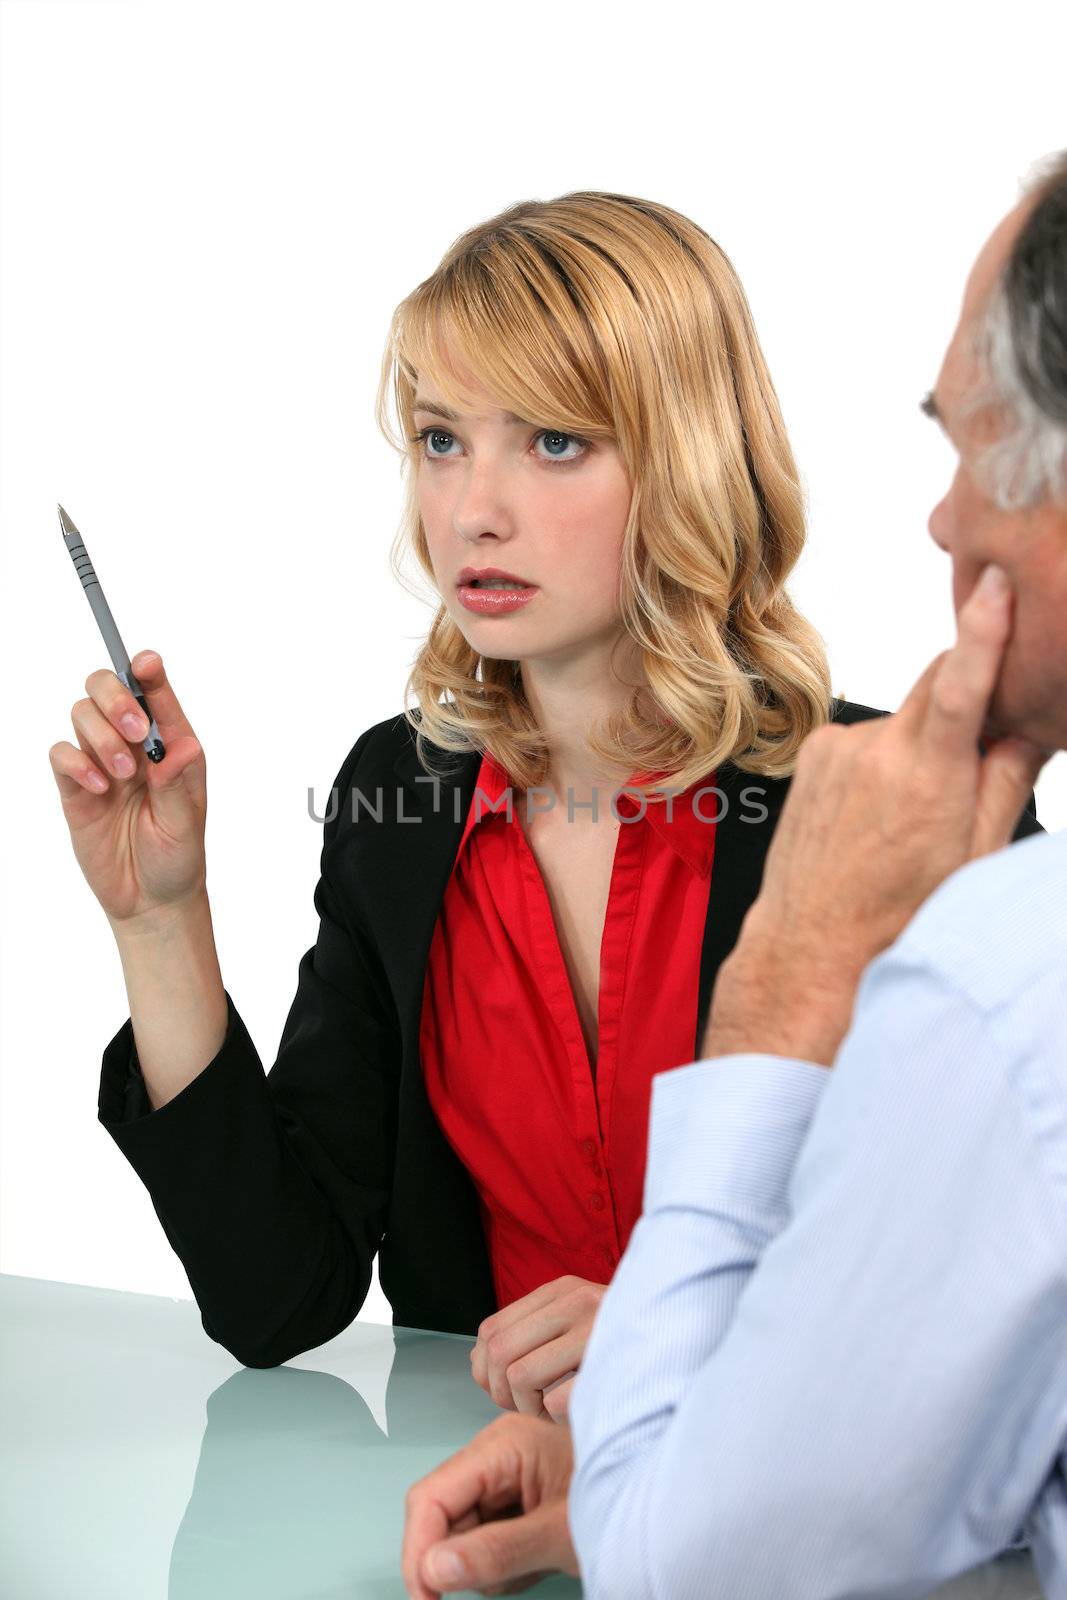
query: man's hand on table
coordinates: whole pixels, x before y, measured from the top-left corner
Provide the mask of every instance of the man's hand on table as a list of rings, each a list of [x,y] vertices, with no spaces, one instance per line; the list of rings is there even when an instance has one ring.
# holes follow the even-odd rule
[[[566,1419],[568,1397],[606,1285],[567,1275],[544,1285],[483,1320],[471,1353],[472,1377],[506,1412],[479,1432],[472,1441],[412,1487],[407,1496],[402,1571],[408,1594],[420,1600],[458,1589],[475,1589],[488,1595],[516,1593],[556,1570],[579,1575],[567,1519],[567,1497],[573,1462],[570,1431]],[[432,1567],[438,1553],[461,1558],[465,1571],[451,1575]]]
[[[567,1496],[574,1463],[569,1424],[507,1412],[482,1429],[474,1439],[408,1490],[401,1561],[404,1584],[411,1600],[435,1600],[439,1594],[470,1589],[489,1595],[517,1593],[556,1570],[578,1577],[578,1566],[567,1519]],[[461,1565],[450,1570],[438,1563],[449,1557]]]
[[[977,748],[1011,629],[1012,599],[1007,581],[993,572],[988,590],[979,583],[959,611],[957,643],[930,663],[896,715],[850,726],[832,723],[815,731],[804,743],[767,859],[760,893],[746,916],[737,945],[718,975],[700,1058],[743,1052],[769,1053],[831,1065],[848,1027],[860,978],[867,964],[894,941],[926,898],[960,865],[1007,845],[1037,775],[1050,753],[1023,740],[999,739],[982,756]]]

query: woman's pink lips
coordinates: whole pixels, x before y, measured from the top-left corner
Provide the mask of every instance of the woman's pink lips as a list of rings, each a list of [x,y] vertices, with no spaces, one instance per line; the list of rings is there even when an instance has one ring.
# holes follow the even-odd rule
[[[503,615],[519,609],[530,601],[537,591],[536,586],[526,586],[520,589],[496,589],[476,587],[469,584],[459,584],[457,591],[460,602],[466,609],[481,615]]]

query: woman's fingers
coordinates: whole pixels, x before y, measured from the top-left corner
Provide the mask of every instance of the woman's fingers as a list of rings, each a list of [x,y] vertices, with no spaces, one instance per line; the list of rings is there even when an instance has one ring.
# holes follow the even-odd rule
[[[102,776],[95,762],[81,747],[77,748],[68,741],[60,741],[47,752],[61,798],[65,803],[89,793],[99,796],[106,793],[109,786],[106,778]]]
[[[168,680],[161,658],[155,652],[143,651],[131,660],[132,673],[139,683],[165,746],[171,739],[185,735],[193,735],[193,731]],[[148,735],[148,724],[135,697],[112,669],[98,669],[88,676],[85,685],[87,691],[104,716],[123,737],[139,743]],[[124,717],[135,719],[128,728],[123,721]]]
[[[132,659],[131,664],[134,674],[141,686],[165,745],[173,738],[196,735],[179,702],[176,694],[167,676],[164,664],[156,652],[142,651]]]
[[[148,736],[148,723],[143,711],[133,694],[110,669],[98,669],[88,675],[84,685],[91,700],[120,737],[126,740],[140,740]]]
[[[127,780],[138,772],[139,761],[146,761],[142,751],[131,747],[131,741],[117,730],[114,724],[93,699],[87,698],[75,703],[71,711],[71,718],[81,749],[108,779]]]
[[[554,1422],[558,1422],[568,1417],[570,1397],[577,1373],[561,1378],[544,1392],[544,1409]]]
[[[156,652],[144,651],[132,657],[131,666],[157,726],[166,754],[161,762],[149,762],[142,746],[149,727],[136,699],[114,672],[103,668],[89,675],[85,683],[92,699],[77,705],[78,717],[92,745],[100,749],[106,772],[120,779],[134,775],[112,765],[118,754],[115,740],[127,741],[126,750],[150,790],[157,815],[167,826],[183,830],[189,819],[189,807],[202,812],[206,804],[206,768],[204,753],[168,679],[162,660]],[[95,717],[86,706],[96,707]]]

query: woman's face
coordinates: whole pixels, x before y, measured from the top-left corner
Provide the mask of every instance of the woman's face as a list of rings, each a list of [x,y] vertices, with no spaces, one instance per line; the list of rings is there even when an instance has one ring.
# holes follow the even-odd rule
[[[526,661],[551,658],[558,663],[614,642],[621,629],[618,599],[623,534],[630,508],[631,486],[615,442],[542,429],[487,406],[472,414],[448,412],[426,380],[417,388],[414,422],[423,439],[416,445],[418,498],[436,582],[448,612],[473,649],[486,657]],[[491,567],[525,582],[523,603],[460,582],[466,570],[480,573]]]

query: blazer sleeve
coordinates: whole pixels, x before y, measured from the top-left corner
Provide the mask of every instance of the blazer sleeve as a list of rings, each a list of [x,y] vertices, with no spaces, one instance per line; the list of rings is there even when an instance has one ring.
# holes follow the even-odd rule
[[[218,1054],[173,1099],[153,1111],[146,1094],[129,1017],[104,1050],[97,1116],[146,1186],[167,1238],[186,1270],[207,1333],[247,1367],[271,1367],[331,1339],[351,1322],[365,1300],[385,1222],[391,1186],[401,1045],[395,1010],[386,998],[373,951],[346,916],[346,903],[335,879],[336,854],[353,775],[370,729],[350,751],[335,782],[338,806],[326,823],[314,903],[320,919],[316,942],[300,959],[296,989],[274,1064],[267,1074],[228,990],[228,1030]]]
[[[1013,835],[1013,843],[1036,833],[1042,833],[1046,831],[1038,820],[1036,812],[1036,792],[1032,791],[1021,813]]]

